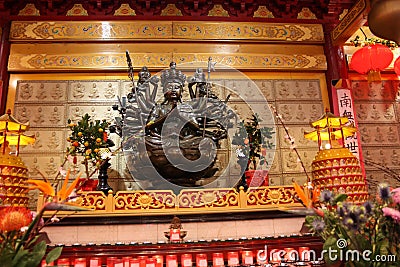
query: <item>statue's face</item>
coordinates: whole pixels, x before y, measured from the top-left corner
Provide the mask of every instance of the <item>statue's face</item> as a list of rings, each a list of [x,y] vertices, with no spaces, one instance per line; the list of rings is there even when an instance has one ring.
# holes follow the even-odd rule
[[[169,100],[177,100],[181,99],[182,93],[182,87],[180,83],[174,82],[169,82],[171,83],[167,83],[164,89],[164,93],[165,97]]]
[[[141,71],[139,74],[139,81],[143,82],[144,81],[148,80],[150,77],[150,73],[146,71]]]

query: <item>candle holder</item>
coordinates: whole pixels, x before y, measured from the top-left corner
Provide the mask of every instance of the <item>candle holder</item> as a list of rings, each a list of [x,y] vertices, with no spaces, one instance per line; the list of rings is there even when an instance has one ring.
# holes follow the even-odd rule
[[[170,227],[169,226],[169,231],[165,231],[164,234],[167,239],[171,242],[183,242],[183,240],[186,236],[187,235],[187,231],[183,231],[182,229],[182,225],[180,219],[176,216],[175,215],[173,219],[172,219]]]

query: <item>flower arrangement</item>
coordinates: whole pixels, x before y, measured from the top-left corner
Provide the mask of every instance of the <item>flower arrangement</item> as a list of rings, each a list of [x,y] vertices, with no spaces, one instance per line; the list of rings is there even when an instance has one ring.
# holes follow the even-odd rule
[[[324,250],[335,250],[341,253],[336,255],[336,258],[325,254],[325,260],[329,265],[336,261],[342,261],[347,266],[398,266],[400,254],[400,187],[391,191],[387,184],[380,184],[378,188],[378,195],[360,206],[346,201],[346,194],[339,194],[335,195],[329,191],[325,191],[321,192],[320,202],[321,206],[317,209],[317,213],[306,217],[306,225],[316,234],[322,237],[324,241]]]
[[[39,265],[44,257],[47,263],[53,262],[55,260],[60,256],[62,247],[57,247],[52,250],[46,255],[47,245],[44,239],[39,241],[40,236],[39,232],[43,223],[41,218],[41,214],[39,214],[34,217],[31,211],[24,207],[1,207],[0,223],[0,239],[1,243],[0,248],[0,260],[1,266],[14,267],[24,267],[35,267]]]
[[[276,118],[282,125],[287,135],[286,138],[291,145],[291,149],[296,152],[298,159],[307,178],[307,183],[303,186],[293,183],[296,194],[295,196],[304,207],[300,209],[282,209],[297,214],[306,215],[305,224],[313,233],[320,236],[324,240],[323,255],[327,265],[344,266],[398,266],[400,254],[400,187],[391,191],[387,184],[379,184],[378,189],[378,194],[362,205],[347,201],[347,195],[325,190],[321,192],[318,186],[314,185],[310,176],[307,172],[295,145],[294,138],[290,136],[287,128],[278,112],[273,108]],[[398,175],[390,171],[386,171],[391,175],[398,179]]]
[[[267,165],[268,163],[265,157],[267,149],[272,149],[274,145],[271,141],[273,133],[273,128],[269,127],[261,127],[260,124],[261,121],[257,114],[253,114],[251,118],[247,121],[243,120],[239,123],[238,131],[233,135],[232,144],[239,146],[236,153],[239,158],[244,158],[248,159],[247,165],[247,169],[251,169],[256,170],[258,165],[259,166]]]
[[[111,124],[105,120],[98,120],[92,121],[90,115],[85,114],[79,122],[73,123],[69,118],[68,123],[68,127],[70,128],[71,132],[67,140],[70,144],[70,146],[67,150],[67,155],[73,156],[76,164],[76,156],[79,155],[83,156],[83,163],[85,167],[86,177],[90,179],[89,168],[89,161],[98,169],[102,164],[107,156],[108,148],[114,146],[114,144],[112,140],[108,138],[107,130]]]
[[[34,185],[27,188],[30,190],[39,189],[45,196],[46,202],[39,212],[36,214],[24,207],[18,207],[4,206],[0,207],[0,266],[15,267],[38,267],[44,258],[47,264],[56,260],[61,255],[62,247],[56,247],[47,253],[47,244],[42,231],[43,227],[50,223],[59,220],[55,215],[45,222],[42,217],[45,211],[52,211],[67,210],[73,211],[88,210],[69,202],[73,198],[71,195],[79,180],[79,175],[68,187],[69,171],[66,175],[65,180],[60,190],[57,193],[48,181],[36,180],[28,180],[27,183]]]

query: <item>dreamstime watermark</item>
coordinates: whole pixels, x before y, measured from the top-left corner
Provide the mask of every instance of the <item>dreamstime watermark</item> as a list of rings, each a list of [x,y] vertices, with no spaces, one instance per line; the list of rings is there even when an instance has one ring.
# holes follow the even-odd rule
[[[267,245],[265,245],[264,249],[257,252],[257,261],[262,263],[263,262],[278,262],[285,261],[289,262],[298,261],[321,261],[328,258],[331,262],[340,261],[346,262],[351,261],[380,262],[396,262],[397,258],[396,255],[389,254],[387,255],[380,255],[380,254],[373,256],[373,252],[371,250],[357,251],[359,250],[346,249],[348,245],[346,239],[338,239],[335,247],[331,247],[326,250],[322,250],[321,253],[311,249],[302,250],[290,249],[271,249],[269,250]]]

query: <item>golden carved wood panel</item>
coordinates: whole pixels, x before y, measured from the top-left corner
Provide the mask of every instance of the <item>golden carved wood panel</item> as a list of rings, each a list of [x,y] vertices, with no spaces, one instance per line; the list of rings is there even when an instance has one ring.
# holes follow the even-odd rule
[[[210,56],[217,63],[216,68],[235,68],[241,70],[273,69],[286,70],[311,70],[324,71],[327,67],[326,59],[322,47],[317,45],[291,46],[285,46],[273,44],[227,44],[223,45],[215,44],[202,44],[190,42],[192,43],[157,43],[123,44],[119,45],[102,43],[98,44],[87,43],[83,44],[68,43],[64,44],[47,44],[43,43],[33,44],[12,44],[8,64],[8,71],[26,71],[43,72],[51,70],[74,70],[78,71],[95,70],[127,70],[125,51],[129,51],[134,67],[146,66],[152,69],[162,69],[168,67],[170,62],[174,61],[178,64],[194,64],[194,62],[207,62]]]
[[[10,41],[50,41],[113,40],[152,39],[174,39],[219,40],[223,39],[230,40],[251,40],[274,41],[289,42],[324,43],[322,24],[292,24],[237,22],[206,22],[196,21],[192,22],[176,21],[14,21],[11,26],[10,35]]]

